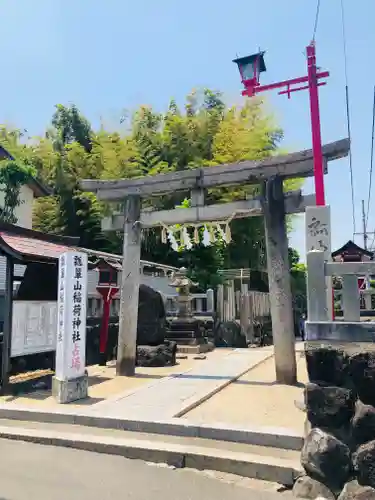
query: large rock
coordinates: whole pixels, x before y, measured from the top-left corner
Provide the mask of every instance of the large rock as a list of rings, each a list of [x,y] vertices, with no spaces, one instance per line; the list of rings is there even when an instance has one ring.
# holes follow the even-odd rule
[[[176,361],[177,345],[175,342],[165,341],[165,343],[157,346],[137,346],[137,366],[148,367],[156,367],[171,366],[175,365]]]
[[[344,351],[337,349],[326,347],[317,347],[307,345],[305,352],[308,373],[310,382],[323,382],[328,385],[337,386],[345,386],[347,383],[347,368],[348,360]]]
[[[308,419],[313,427],[323,427],[334,428],[341,427],[348,424],[353,415],[355,406],[355,396],[350,389],[334,386],[323,387],[313,383],[309,383],[305,389],[305,402]]]
[[[225,322],[222,322],[218,324],[214,331],[215,345],[218,347],[233,347],[242,348],[247,347],[246,340],[245,336],[242,334],[240,325],[234,321],[229,321]]]
[[[361,445],[374,439],[375,435],[375,408],[369,405],[365,405],[358,401],[356,408],[355,414],[352,421],[352,435],[353,439],[357,446]]]
[[[298,477],[293,487],[293,493],[294,497],[302,499],[313,500],[318,499],[316,498],[321,497],[327,500],[335,500],[335,496],[331,490],[326,486],[322,483],[314,479],[307,475]]]
[[[160,293],[145,285],[141,284],[139,288],[138,324],[137,329],[137,345],[159,345],[164,342],[166,331],[166,314],[163,300]]]
[[[375,488],[375,440],[374,440],[362,445],[361,445],[353,455],[353,461],[354,469],[356,473],[358,481],[361,485],[368,486]]]
[[[363,352],[353,355],[349,359],[349,373],[352,381],[358,394],[359,399],[365,404],[375,406],[375,353],[373,350],[368,352]]]
[[[357,480],[353,480],[347,483],[346,483],[341,493],[338,498],[338,500],[375,500],[375,489],[368,486],[363,486],[359,484]]]
[[[306,438],[301,455],[301,463],[308,475],[321,482],[334,492],[339,492],[344,484],[348,481],[351,471],[351,456],[349,447],[332,435],[325,432],[318,428],[314,428]]]

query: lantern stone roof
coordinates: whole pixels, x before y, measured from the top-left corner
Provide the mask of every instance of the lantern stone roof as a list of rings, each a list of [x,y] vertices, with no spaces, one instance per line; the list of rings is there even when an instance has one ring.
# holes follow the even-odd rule
[[[38,180],[35,178],[31,178],[28,183],[28,187],[33,191],[35,198],[40,197],[47,196],[51,195],[51,191],[43,184]],[[0,161],[6,159],[12,161],[16,160],[15,159],[4,147],[0,145]]]
[[[332,258],[334,258],[342,254],[351,254],[355,253],[363,255],[369,257],[372,261],[374,257],[374,252],[365,249],[361,247],[355,243],[351,240],[350,240],[346,243],[340,248],[332,252]]]

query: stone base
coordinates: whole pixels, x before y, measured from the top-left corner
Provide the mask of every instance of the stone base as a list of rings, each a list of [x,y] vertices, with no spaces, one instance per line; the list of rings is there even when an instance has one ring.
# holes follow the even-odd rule
[[[200,338],[193,337],[189,338],[185,337],[177,337],[177,336],[173,338],[173,340],[173,341],[177,343],[177,345],[182,346],[196,346],[202,344],[206,344],[206,339],[202,337]],[[171,341],[172,339],[169,339]]]
[[[74,379],[65,381],[57,379],[56,377],[53,377],[52,382],[52,394],[55,398],[58,403],[64,404],[79,400],[84,399],[88,397],[88,376],[86,372],[84,376]]]
[[[194,345],[177,345],[177,351],[178,353],[191,354],[199,354],[209,352],[215,349],[215,347],[213,343],[209,342],[209,343]]]

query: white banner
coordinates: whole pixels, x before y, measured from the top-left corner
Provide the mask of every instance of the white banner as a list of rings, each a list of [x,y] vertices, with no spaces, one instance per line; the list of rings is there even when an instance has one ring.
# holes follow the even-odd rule
[[[87,271],[88,263],[86,254],[75,252],[68,252],[60,255],[59,262],[58,299],[57,330],[56,357],[56,365],[55,376],[60,380],[69,380],[83,376],[85,372],[86,323],[87,291]]]

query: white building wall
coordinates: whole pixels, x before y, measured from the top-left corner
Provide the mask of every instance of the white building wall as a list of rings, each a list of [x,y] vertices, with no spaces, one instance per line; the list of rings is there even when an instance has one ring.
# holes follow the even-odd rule
[[[34,196],[34,194],[31,188],[23,184],[20,189],[20,205],[16,207],[15,211],[15,215],[17,218],[17,225],[24,227],[28,229],[32,229],[32,219]],[[4,202],[4,192],[0,190],[0,206],[3,206]]]

